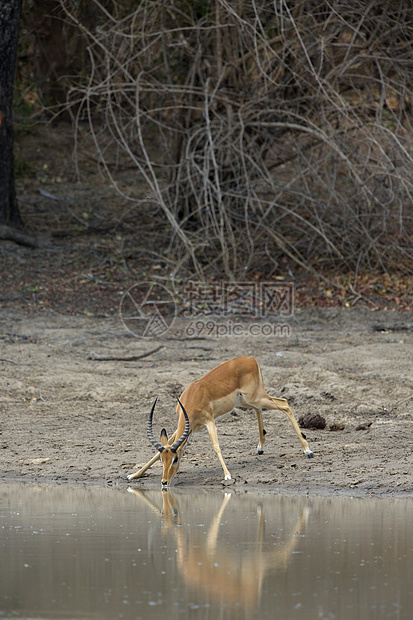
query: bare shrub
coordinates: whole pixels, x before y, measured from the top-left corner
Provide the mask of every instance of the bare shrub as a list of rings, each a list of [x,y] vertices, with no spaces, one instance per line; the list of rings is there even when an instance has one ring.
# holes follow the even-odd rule
[[[278,269],[283,255],[313,272],[331,266],[349,269],[411,269],[413,169],[412,136],[413,56],[413,8],[409,0],[330,3],[324,0],[237,1],[143,0],[137,4],[113,2],[110,10],[95,1],[101,12],[100,25],[92,30],[81,26],[87,38],[91,69],[87,82],[71,90],[70,101],[77,104],[78,119],[86,111],[105,170],[116,184],[116,173],[107,159],[108,146],[116,144],[146,181],[150,196],[140,200],[127,196],[140,209],[156,208],[162,221],[168,224],[169,252],[179,269],[188,258],[199,274],[220,274],[234,279],[257,268],[268,273]],[[61,0],[69,20],[72,16],[70,0]]]

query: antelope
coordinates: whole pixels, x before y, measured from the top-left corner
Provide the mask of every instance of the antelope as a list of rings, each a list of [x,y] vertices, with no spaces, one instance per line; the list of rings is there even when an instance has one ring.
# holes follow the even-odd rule
[[[255,536],[252,530],[248,530],[249,553],[240,553],[239,548],[228,546],[220,533],[223,515],[226,511],[225,519],[236,524],[237,531],[245,532],[242,526],[244,505],[244,497],[225,493],[221,505],[211,520],[205,539],[203,528],[191,528],[187,525],[191,520],[191,511],[187,509],[192,505],[194,495],[174,496],[170,489],[162,492],[162,509],[143,491],[129,488],[129,492],[143,500],[154,513],[163,516],[162,533],[172,532],[175,537],[174,552],[174,561],[185,583],[195,592],[200,600],[206,595],[208,601],[231,609],[236,606],[239,617],[240,610],[248,611],[256,609],[260,602],[265,578],[270,574],[275,588],[276,577],[287,572],[289,566],[300,560],[294,554],[295,550],[301,546],[303,534],[306,530],[310,514],[310,508],[306,506],[300,509],[300,513],[294,520],[290,512],[284,512],[288,516],[287,527],[283,528],[281,539],[276,544],[265,539],[265,524],[274,522],[273,513],[265,510],[265,505],[257,507],[257,530]],[[181,512],[179,497],[186,508]],[[170,545],[169,539],[163,544]]]
[[[162,487],[167,488],[178,470],[184,449],[192,432],[197,432],[202,426],[206,426],[215,452],[223,468],[225,480],[231,480],[231,475],[225,463],[219,444],[215,420],[230,413],[237,405],[255,410],[258,422],[259,438],[257,449],[258,454],[263,454],[265,435],[262,416],[262,408],[283,411],[288,417],[299,439],[306,457],[312,458],[313,454],[290,408],[286,399],[273,397],[267,394],[264,386],[260,367],[253,357],[242,356],[222,363],[204,376],[188,385],[179,398],[177,407],[178,425],[174,434],[168,439],[165,429],[161,430],[160,443],[153,438],[152,421],[157,398],[153,404],[148,420],[147,435],[149,440],[159,452],[147,464],[138,471],[127,476],[129,481],[141,477],[157,459],[161,458],[163,464]]]

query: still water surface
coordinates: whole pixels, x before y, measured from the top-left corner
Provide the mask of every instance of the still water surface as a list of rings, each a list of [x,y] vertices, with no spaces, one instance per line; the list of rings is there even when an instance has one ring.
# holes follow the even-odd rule
[[[173,492],[116,490],[104,488],[13,484],[3,483],[0,487],[0,618],[91,618],[228,620],[237,619],[375,619],[388,618],[411,619],[413,606],[413,499],[356,499],[348,497],[322,497],[195,491],[176,488]]]

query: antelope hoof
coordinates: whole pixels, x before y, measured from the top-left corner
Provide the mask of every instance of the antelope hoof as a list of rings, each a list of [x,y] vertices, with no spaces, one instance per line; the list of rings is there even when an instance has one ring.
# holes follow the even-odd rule
[[[230,475],[226,475],[224,479],[227,480],[231,480],[231,475],[229,474]]]
[[[128,482],[129,481],[133,480],[133,475],[131,474],[129,475],[127,475]]]
[[[312,458],[314,457],[314,453],[309,449],[307,449],[306,451],[305,449],[305,454],[306,454],[308,458]]]
[[[264,452],[264,450],[260,447],[257,448],[257,453],[258,455],[262,455]]]

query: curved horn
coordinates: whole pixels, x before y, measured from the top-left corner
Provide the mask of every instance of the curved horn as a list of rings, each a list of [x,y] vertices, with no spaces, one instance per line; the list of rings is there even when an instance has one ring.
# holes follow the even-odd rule
[[[176,452],[178,449],[182,444],[188,437],[190,433],[190,425],[188,416],[184,407],[181,402],[178,397],[178,399],[177,399],[181,407],[184,414],[185,420],[185,428],[183,433],[179,439],[175,441],[171,447],[171,452]]]
[[[156,403],[157,403],[157,398],[156,398],[152,407],[149,417],[147,429],[147,435],[149,440],[156,449],[161,453],[165,450],[164,446],[160,443],[154,439],[152,429],[152,423],[153,415]]]

